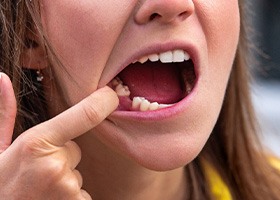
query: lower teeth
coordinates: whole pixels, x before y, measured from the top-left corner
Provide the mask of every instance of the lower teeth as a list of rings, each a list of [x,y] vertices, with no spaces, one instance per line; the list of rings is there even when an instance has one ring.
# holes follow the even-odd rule
[[[175,104],[160,104],[156,102],[152,102],[152,103],[147,100],[143,97],[134,97],[132,101],[132,110],[137,111],[151,111],[160,109],[172,106],[173,105]]]
[[[131,110],[136,111],[152,111],[173,106],[175,104],[160,104],[157,102],[151,102],[146,99],[143,97],[134,97],[132,101]],[[114,89],[118,96],[127,97],[131,96],[130,95],[130,91],[128,87],[129,86],[123,85],[123,83],[119,77],[115,77],[110,83],[110,86]],[[189,81],[184,80],[186,87],[186,93],[188,94],[191,92],[192,88],[192,86],[187,82]],[[183,77],[184,79],[187,77]]]

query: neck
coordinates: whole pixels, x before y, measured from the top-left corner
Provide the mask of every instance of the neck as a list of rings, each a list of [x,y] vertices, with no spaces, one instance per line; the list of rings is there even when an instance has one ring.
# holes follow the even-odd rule
[[[84,181],[83,188],[97,200],[119,199],[126,200],[144,200],[148,199],[159,200],[165,199],[166,200],[175,200],[186,199],[186,177],[184,168],[179,168],[171,171],[163,172],[158,172],[146,169],[130,160],[111,150],[94,138],[91,138],[90,133],[77,139],[77,142],[80,146],[82,150],[82,160],[77,169],[82,173]]]

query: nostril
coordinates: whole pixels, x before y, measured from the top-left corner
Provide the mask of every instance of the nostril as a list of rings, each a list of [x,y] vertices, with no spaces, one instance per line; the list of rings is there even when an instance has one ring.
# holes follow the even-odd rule
[[[159,14],[155,13],[154,13],[150,16],[149,20],[151,21],[160,16]]]
[[[186,11],[181,13],[180,12],[179,17],[184,20],[185,19],[190,15],[190,13]]]
[[[142,25],[150,22],[154,22],[156,21],[160,23],[175,23],[180,22],[184,20],[190,16],[194,11],[194,5],[193,0],[158,0],[154,1],[143,1],[143,4],[141,4],[136,13],[134,18],[136,23],[140,25]]]
[[[152,21],[156,19],[157,18],[161,18],[162,16],[161,15],[157,13],[154,13],[150,15],[149,20],[150,21]],[[187,11],[180,13],[178,16],[179,18],[184,19],[188,17],[189,13]]]
[[[187,15],[189,13],[186,11],[179,14],[180,17]]]

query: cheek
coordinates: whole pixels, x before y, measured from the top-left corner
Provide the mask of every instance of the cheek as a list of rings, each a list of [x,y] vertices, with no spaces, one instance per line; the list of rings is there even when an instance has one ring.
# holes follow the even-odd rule
[[[210,62],[222,60],[221,58],[224,58],[224,60],[229,60],[229,62],[232,62],[236,49],[238,41],[239,35],[240,21],[238,1],[236,0],[226,0],[228,1],[220,0],[212,0],[210,1],[205,1],[202,3],[198,3],[198,11],[199,18],[203,27],[207,42]]]
[[[209,75],[208,80],[212,87],[210,90],[214,99],[215,95],[220,100],[224,93],[235,56],[237,46],[239,38],[240,26],[240,19],[238,1],[236,0],[212,0],[210,1],[204,1],[198,5],[198,13],[201,24],[202,24],[207,44],[208,56],[208,71]]]
[[[208,113],[208,118],[202,119],[211,124],[215,121],[210,121],[210,118],[216,119],[217,118],[222,105],[228,80],[234,60],[239,38],[240,24],[239,8],[237,0],[211,0],[207,1],[197,0],[197,14],[204,33],[207,45],[208,58],[208,62],[204,68],[202,88],[200,88],[201,100],[201,105],[205,105],[201,108]],[[200,107],[198,103],[196,107]],[[204,100],[207,99],[207,102]]]
[[[65,54],[69,54],[66,58],[70,59],[77,54],[82,57],[80,60],[91,58],[99,55],[99,54],[104,53],[106,47],[111,47],[121,31],[128,17],[131,12],[133,3],[128,3],[125,1],[114,5],[113,0],[104,1],[100,2],[100,1],[85,0],[81,1],[75,0],[60,0],[55,2],[43,1],[42,4],[42,15],[43,25],[52,43],[59,50],[59,53]],[[123,12],[117,12],[121,10]]]
[[[77,1],[72,1],[60,0],[56,1],[44,0],[42,6],[42,11],[43,25],[46,32],[53,46],[55,47],[59,54],[63,54],[63,59],[70,59],[73,55],[74,57],[76,53],[81,56],[81,60],[87,58],[89,53],[89,49],[96,53],[99,48],[102,48],[101,43],[105,44],[104,47],[109,41],[104,39],[109,36],[106,34],[110,25],[108,23],[108,19],[104,17],[104,12],[102,7],[98,8],[99,12],[95,12],[97,11],[92,9],[97,7],[89,1],[82,1],[81,3]],[[103,24],[108,24],[108,27],[107,27]],[[75,54],[73,52],[74,49]]]
[[[120,20],[125,17],[115,11],[124,5],[119,5],[119,7],[114,7],[110,6],[110,0],[102,3],[89,0],[78,1],[74,0],[59,0],[55,1],[45,0],[42,5],[42,15],[44,28],[52,44],[64,60],[68,61],[68,64],[75,66],[74,63],[79,65],[83,62],[97,60],[99,60],[101,55],[103,55],[109,52],[121,29],[123,22]],[[111,14],[107,15],[109,11]]]
[[[76,100],[70,100],[75,103],[96,89],[102,72],[112,49],[132,8],[132,3],[129,1],[123,1],[116,5],[113,0],[104,1],[96,0],[98,1],[86,0],[81,1],[75,0],[41,0],[41,11],[43,27],[51,44],[63,65],[64,69],[54,66],[54,72],[58,75],[59,83],[64,88],[64,92],[67,98],[74,98],[72,94],[77,94]],[[71,77],[64,76],[65,73],[65,68]],[[83,88],[84,94],[81,94],[80,88]],[[116,12],[120,10],[126,10],[122,12]]]

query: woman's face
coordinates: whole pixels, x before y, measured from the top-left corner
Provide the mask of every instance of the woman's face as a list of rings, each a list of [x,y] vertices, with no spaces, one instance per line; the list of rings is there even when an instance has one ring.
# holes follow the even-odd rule
[[[99,88],[108,85],[117,91],[120,97],[120,104],[118,109],[94,130],[98,139],[124,155],[150,169],[163,170],[171,169],[185,165],[193,159],[201,150],[208,138],[215,124],[221,108],[239,37],[239,13],[238,0],[119,0],[41,0],[41,13],[44,29],[49,39],[66,69],[53,66],[59,86],[68,105],[71,106]],[[147,101],[133,97],[144,97]],[[146,61],[148,56],[152,61]]]

